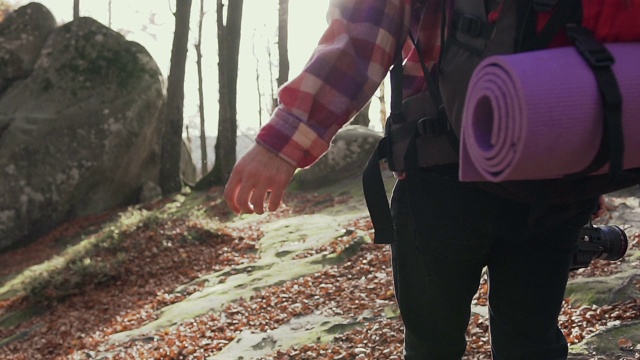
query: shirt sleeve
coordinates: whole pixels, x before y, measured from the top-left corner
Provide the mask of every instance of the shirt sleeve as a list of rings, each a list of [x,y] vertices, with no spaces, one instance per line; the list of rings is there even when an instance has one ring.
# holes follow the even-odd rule
[[[404,42],[410,20],[411,0],[332,0],[328,14],[328,27],[302,72],[279,90],[279,104],[270,120],[259,132],[256,141],[293,165],[301,168],[308,167],[326,152],[334,135],[369,101],[383,80],[394,61],[398,40]]]

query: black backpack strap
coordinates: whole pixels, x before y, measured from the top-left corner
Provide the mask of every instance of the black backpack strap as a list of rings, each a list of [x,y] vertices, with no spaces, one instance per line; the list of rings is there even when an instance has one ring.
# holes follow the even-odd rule
[[[390,79],[391,90],[390,113],[390,119],[395,123],[404,123],[404,115],[402,111],[403,93],[403,60],[401,50],[396,56],[396,60],[389,73]]]
[[[622,97],[616,77],[612,69],[615,59],[603,44],[596,40],[593,33],[589,30],[579,25],[569,25],[567,29],[567,35],[574,41],[575,47],[590,67],[595,77],[603,104],[604,119],[602,137],[599,149],[591,164],[584,169],[569,177],[580,177],[588,175],[601,168],[609,161],[609,180],[612,184],[617,176],[623,171],[624,141],[622,119]]]
[[[454,131],[448,118],[440,90],[435,77],[427,67],[423,57],[422,49],[419,40],[414,38],[410,33],[410,37],[415,47],[420,63],[424,78],[425,78],[429,92],[433,102],[437,109],[437,118],[426,118],[420,121],[417,128],[418,134],[413,138],[409,141],[417,141],[417,135],[423,136],[446,135],[453,149],[459,151],[459,140]],[[435,71],[437,74],[437,67]]]
[[[390,207],[380,167],[380,161],[387,159],[387,161],[392,161],[391,150],[391,142],[390,138],[391,134],[388,134],[380,140],[369,159],[363,172],[362,179],[363,192],[374,230],[374,243],[379,244],[389,244],[395,242],[395,230],[391,214]],[[387,127],[391,122],[398,123],[405,123],[404,114],[402,110],[403,92],[403,60],[400,46],[396,54],[396,60],[390,71],[391,93],[391,106],[389,118],[387,120]]]
[[[377,145],[368,162],[364,170],[362,178],[363,191],[365,200],[370,216],[374,230],[374,243],[379,244],[389,244],[395,242],[395,230],[380,166],[380,161],[386,157],[386,153],[390,152],[390,145],[388,137],[383,137]]]
[[[425,78],[431,99],[437,110],[438,117],[430,120],[434,124],[421,124],[422,135],[443,135],[452,130],[451,129],[446,112],[443,101],[436,79],[427,67],[423,57],[422,48],[418,39],[417,39],[409,32],[409,36],[416,50],[420,63],[424,78]]]
[[[552,10],[554,6],[558,3],[558,0],[533,0],[533,9],[537,12],[548,12]]]

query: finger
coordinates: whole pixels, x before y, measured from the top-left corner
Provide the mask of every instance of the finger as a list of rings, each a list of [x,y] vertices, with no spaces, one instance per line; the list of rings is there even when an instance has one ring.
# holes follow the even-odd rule
[[[280,187],[276,187],[276,188],[272,190],[269,196],[269,199],[268,210],[272,212],[276,211],[279,207],[282,201],[284,193],[284,188]]]
[[[253,211],[257,214],[264,214],[264,205],[266,200],[267,194],[267,190],[264,186],[260,186],[253,190],[250,203],[253,205]]]
[[[240,184],[240,177],[236,175],[233,171],[230,178],[225,186],[224,193],[225,200],[227,204],[232,211],[237,214],[241,211],[238,205],[236,197],[237,197]]]
[[[236,201],[239,208],[242,213],[250,214],[254,212],[253,208],[249,202],[249,199],[254,189],[253,182],[250,182],[250,180],[244,180],[241,185],[236,196]]]

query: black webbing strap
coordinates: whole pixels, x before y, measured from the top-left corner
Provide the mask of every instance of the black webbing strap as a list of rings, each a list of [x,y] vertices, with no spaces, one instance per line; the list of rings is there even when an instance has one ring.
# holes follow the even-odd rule
[[[441,13],[440,36],[440,43],[441,49],[445,46],[446,35],[448,31],[448,18],[447,20],[448,14],[448,8],[447,10],[448,2],[446,1],[441,1]],[[444,51],[441,50],[438,56],[438,63],[434,66],[438,67],[440,63],[441,65],[444,55]],[[439,71],[438,68],[435,69]]]
[[[444,104],[439,88],[435,79],[427,67],[422,54],[422,48],[418,40],[409,32],[409,36],[416,50],[424,77],[429,91],[429,94],[437,111],[438,116],[436,121],[440,121],[442,126],[436,126],[433,128],[438,128],[449,129],[449,123]],[[434,135],[441,135],[439,134],[431,134]]]
[[[389,204],[387,197],[386,190],[380,167],[380,160],[385,158],[390,146],[388,137],[383,137],[377,145],[370,158],[363,172],[362,182],[365,201],[368,209],[374,230],[374,243],[379,244],[389,244],[395,242],[395,236],[394,227]]]
[[[622,97],[616,77],[612,69],[615,59],[604,45],[595,39],[594,35],[590,30],[578,25],[571,25],[567,27],[567,34],[574,42],[575,47],[590,67],[595,77],[602,100],[604,117],[602,137],[599,149],[591,164],[584,169],[574,174],[569,175],[569,177],[580,177],[588,175],[601,168],[609,161],[609,182],[612,183],[617,175],[621,173],[623,168],[624,142],[622,120]]]
[[[418,125],[418,129],[419,135],[425,135],[429,136],[438,135],[446,135],[453,149],[459,151],[459,140],[454,131],[448,118],[440,90],[436,80],[432,72],[428,69],[424,60],[422,49],[419,40],[414,38],[410,32],[409,36],[416,49],[420,63],[421,68],[429,90],[429,95],[431,96],[433,103],[437,110],[437,118],[422,119]]]
[[[546,12],[551,11],[551,9],[555,6],[558,1],[559,0],[533,0],[533,7],[536,12]]]
[[[366,203],[374,229],[374,243],[379,244],[389,244],[395,242],[395,232],[388,199],[380,167],[380,161],[384,159],[391,159],[391,144],[389,134],[380,140],[369,159],[363,172],[362,180],[363,192]],[[397,52],[396,56],[396,60],[390,71],[391,93],[391,106],[389,118],[387,120],[387,126],[390,127],[390,122],[401,123],[405,122],[404,115],[402,110],[403,92],[403,60],[400,47]]]
[[[526,44],[530,43],[537,34],[536,24],[537,18],[533,9],[533,5],[530,0],[521,0],[517,1],[515,13],[516,18],[517,32],[514,42],[514,52],[520,52],[524,48]]]

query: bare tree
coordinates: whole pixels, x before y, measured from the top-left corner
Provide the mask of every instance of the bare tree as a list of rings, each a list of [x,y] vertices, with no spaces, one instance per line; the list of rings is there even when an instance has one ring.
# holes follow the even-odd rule
[[[80,17],[80,0],[74,0],[73,5],[73,19],[76,19]]]
[[[270,95],[271,99],[271,106],[269,110],[269,114],[273,113],[278,104],[278,100],[276,94],[276,90],[274,87],[274,66],[272,58],[272,53],[270,44],[268,43],[266,47],[268,65],[269,73]]]
[[[288,54],[288,24],[289,4],[289,0],[279,0],[278,17],[279,20],[278,25],[278,54],[279,58],[278,63],[278,75],[277,82],[278,88],[288,81],[289,69],[290,68]]]
[[[112,0],[109,0],[108,3],[108,27],[111,28],[112,24]]]
[[[278,13],[278,38],[277,42],[278,50],[278,76],[276,80],[277,88],[278,88],[288,81],[289,71],[290,67],[288,55],[288,24],[289,0],[279,0]],[[272,101],[272,106],[271,113],[277,107],[278,101],[276,92],[272,87],[271,91]],[[267,49],[270,65],[271,63],[271,51],[269,47]],[[272,70],[270,67],[270,73]]]
[[[202,40],[203,20],[205,15],[204,6],[204,0],[200,0],[200,7],[198,25],[198,30],[197,41],[195,45],[198,82],[199,105],[200,125],[200,137],[201,159],[201,174],[205,174],[208,172],[207,149],[205,125],[205,117],[203,83],[202,58],[202,50],[201,48]]]
[[[256,82],[258,97],[258,113],[259,127],[262,128],[262,98],[263,96],[261,91],[260,80],[260,62],[255,50],[255,28],[252,39],[252,52],[256,61]]]
[[[385,127],[387,116],[386,104],[385,93],[385,85],[383,81],[380,85],[378,98],[380,105],[380,122],[382,126],[382,129],[386,128]]]
[[[236,161],[237,125],[237,88],[239,49],[241,34],[241,27],[243,4],[243,0],[229,0],[226,11],[222,0],[217,0],[216,14],[217,18],[218,53],[219,95],[219,105],[218,134],[215,149],[215,162],[211,171],[196,184],[195,189],[204,189],[216,185],[224,185],[228,179]]]
[[[164,195],[179,192],[182,186],[180,176],[180,155],[182,143],[185,71],[188,48],[189,25],[192,0],[176,0],[175,23],[175,28],[172,48],[170,69],[167,86],[167,97],[164,112],[161,152],[160,177],[160,186]]]

